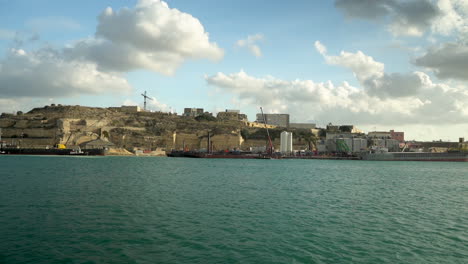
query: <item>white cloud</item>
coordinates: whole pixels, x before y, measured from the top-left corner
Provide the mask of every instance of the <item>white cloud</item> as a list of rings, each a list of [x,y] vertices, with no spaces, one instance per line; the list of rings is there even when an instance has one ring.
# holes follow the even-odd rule
[[[18,111],[26,111],[36,107],[41,107],[48,104],[53,103],[53,99],[47,98],[0,98],[0,113],[15,113]]]
[[[131,99],[125,99],[122,103],[122,105],[127,106],[138,106],[139,104]]]
[[[115,11],[109,7],[100,14],[95,38],[79,41],[72,47],[66,50],[67,56],[76,59],[82,59],[95,62],[99,65],[100,69],[114,71],[129,71],[139,69],[146,69],[168,75],[172,75],[179,66],[187,59],[209,59],[215,61],[222,58],[224,52],[216,43],[210,42],[208,34],[199,20],[188,14],[175,9],[171,9],[165,2],[157,0],[140,0],[134,8],[125,8]]]
[[[402,97],[414,95],[421,89],[423,80],[428,77],[424,73],[418,72],[401,74],[399,73],[386,74],[384,70],[384,64],[376,61],[370,56],[366,55],[361,51],[353,53],[342,51],[339,56],[331,56],[326,53],[326,47],[318,41],[316,41],[315,45],[318,52],[322,54],[328,64],[341,66],[350,69],[362,86],[371,95],[383,98],[388,97]]]
[[[353,53],[342,51],[339,56],[331,56],[327,55],[327,49],[323,44],[316,40],[315,45],[318,52],[323,55],[327,63],[333,65],[339,65],[351,69],[357,78],[362,82],[363,82],[370,78],[379,78],[383,76],[384,67],[383,63],[377,62],[371,57],[366,55],[360,51]]]
[[[151,98],[147,99],[147,110],[155,111],[168,112],[170,107],[166,104],[159,102],[159,100],[155,97],[149,97]],[[129,106],[139,106],[142,108],[143,108],[143,104],[142,103],[138,103],[134,101],[131,99],[127,99],[123,101],[122,105]]]
[[[442,14],[432,25],[432,31],[439,34],[445,35],[449,35],[454,33],[460,35],[457,37],[463,38],[467,38],[468,30],[468,2],[465,0],[439,0],[437,4],[439,9],[441,10]]]
[[[14,49],[0,59],[0,95],[3,99],[20,101],[37,97],[47,97],[51,96],[61,98],[84,94],[127,93],[131,90],[131,86],[122,74],[126,72],[139,69],[145,69],[168,75],[173,74],[179,65],[189,59],[204,59],[217,60],[223,58],[223,50],[214,43],[209,41],[209,36],[200,21],[189,14],[170,8],[165,2],[157,0],[139,0],[134,8],[123,8],[119,10],[105,9],[99,17],[95,36],[86,39],[76,40],[64,48],[53,48],[47,47],[29,51]],[[79,29],[79,24],[63,17],[48,17],[28,21],[27,26],[36,30]],[[166,110],[167,106],[155,99],[148,105],[155,110]],[[38,39],[37,34],[28,39],[16,37],[15,47]],[[13,37],[10,31],[0,31],[1,36]]]
[[[51,49],[43,49],[29,53],[21,49],[12,49],[6,57],[0,61],[0,82],[1,86],[0,93],[1,97],[48,97],[52,96],[57,97],[71,96],[81,94],[97,94],[106,92],[123,93],[130,91],[131,87],[124,78],[116,74],[102,72],[98,71],[96,64],[65,60],[58,51]]]
[[[233,95],[245,105],[262,106],[270,112],[288,112],[297,120],[319,120],[323,122],[346,123],[353,123],[359,125],[400,125],[420,123],[432,125],[434,121],[439,124],[462,123],[468,123],[468,114],[463,109],[468,106],[468,94],[463,91],[445,87],[439,84],[427,83],[424,91],[410,97],[396,98],[380,98],[372,95],[364,90],[351,86],[346,82],[337,86],[330,82],[318,83],[311,80],[296,80],[290,81],[278,79],[270,76],[262,78],[256,78],[242,71],[236,73],[228,74],[220,73],[206,77],[207,83]]]
[[[249,35],[246,39],[242,39],[237,41],[236,44],[239,47],[243,47],[248,48],[251,53],[256,57],[261,57],[262,55],[261,49],[260,48],[257,44],[258,41],[262,41],[264,38],[265,37],[261,34],[256,34],[254,35]]]
[[[405,125],[423,124],[428,125],[446,125],[455,123],[468,124],[468,91],[463,87],[453,87],[440,83],[434,83],[429,76],[421,72],[407,73],[385,73],[383,64],[360,52],[355,53],[343,52],[338,56],[329,56],[326,52],[326,47],[319,42],[315,42],[317,50],[323,54],[326,61],[330,64],[344,66],[353,71],[363,88],[354,87],[345,82],[337,86],[331,82],[315,82],[311,80],[284,80],[269,76],[260,78],[252,76],[243,71],[229,74],[221,73],[205,77],[207,83],[221,90],[231,94],[244,105],[263,106],[273,112],[288,112],[295,120],[314,120],[324,123],[330,122],[337,123],[351,123],[364,126],[387,125],[399,127]]]
[[[148,109],[154,111],[158,111],[165,112],[169,111],[169,107],[168,105],[163,103],[159,101],[158,101],[156,97],[152,97],[151,100],[149,100],[147,101],[148,105]]]
[[[321,43],[319,42],[321,41],[315,41],[314,45],[316,49],[321,55],[325,55],[327,52],[327,48]]]

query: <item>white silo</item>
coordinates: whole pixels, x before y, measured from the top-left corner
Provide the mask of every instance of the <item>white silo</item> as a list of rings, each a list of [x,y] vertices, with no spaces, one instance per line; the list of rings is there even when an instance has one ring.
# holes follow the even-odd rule
[[[283,131],[281,134],[280,141],[280,152],[284,154],[289,154],[293,151],[292,144],[293,143],[292,136],[292,132]]]

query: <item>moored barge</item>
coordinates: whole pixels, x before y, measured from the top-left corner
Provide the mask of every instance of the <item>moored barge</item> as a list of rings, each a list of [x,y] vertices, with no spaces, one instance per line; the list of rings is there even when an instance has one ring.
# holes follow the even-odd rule
[[[468,162],[468,152],[385,152],[381,153],[365,153],[360,157],[364,160],[377,161],[434,161],[457,162]]]
[[[65,156],[63,155],[78,156],[104,156],[106,153],[106,149],[86,149],[80,150],[82,149],[58,148],[49,148],[51,149],[43,148],[22,148],[8,147],[0,148],[0,155],[60,155]]]

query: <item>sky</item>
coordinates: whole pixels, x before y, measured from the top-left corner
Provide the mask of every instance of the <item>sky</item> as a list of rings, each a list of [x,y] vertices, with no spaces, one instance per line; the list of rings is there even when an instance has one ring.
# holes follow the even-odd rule
[[[340,125],[352,124],[365,131],[381,131],[393,129],[405,132],[405,139],[430,140],[456,140],[460,137],[468,138],[468,0],[340,0],[318,1],[241,0],[231,1],[207,0],[125,0],[100,1],[24,0],[0,0],[0,112],[24,111],[50,104],[79,105],[105,107],[125,105],[143,105],[143,91],[153,98],[147,103],[150,110],[181,113],[185,107],[198,107],[214,113],[228,109],[239,109],[253,121],[261,106],[268,113],[289,113],[292,122],[315,123],[322,127],[329,123]]]

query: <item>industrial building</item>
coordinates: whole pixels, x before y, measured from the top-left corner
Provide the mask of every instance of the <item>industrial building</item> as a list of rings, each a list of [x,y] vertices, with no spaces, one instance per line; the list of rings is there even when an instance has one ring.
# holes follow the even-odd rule
[[[389,130],[391,131],[373,131],[368,133],[368,137],[373,138],[388,139],[392,139],[396,140],[401,143],[405,141],[404,138],[404,132],[396,132],[393,130]]]
[[[107,109],[116,111],[118,112],[131,113],[141,112],[141,108],[138,106],[124,106],[124,105],[120,107],[110,107]]]
[[[220,120],[224,121],[228,120],[239,121],[244,121],[244,122],[248,121],[247,116],[248,115],[242,114],[241,115],[240,110],[232,110],[226,109],[225,112],[220,112],[217,114],[217,118]]]
[[[343,132],[339,132],[333,133],[327,132],[326,139],[319,142],[317,148],[319,152],[344,153],[358,153],[366,150],[368,145],[367,143],[367,139],[364,134],[360,133]]]
[[[265,119],[266,124],[273,125],[280,127],[284,127],[288,128],[290,123],[290,118],[289,114],[264,114],[258,113],[256,116],[256,122],[260,123],[264,123],[263,116]]]
[[[289,128],[306,129],[314,129],[316,128],[316,124],[312,123],[290,123],[289,126]]]
[[[396,140],[400,142],[401,143],[405,141],[404,136],[404,132],[395,132],[394,130],[390,130],[391,136],[391,138]]]
[[[388,149],[389,152],[396,152],[400,151],[399,141],[389,138],[371,138],[370,141],[372,146],[374,146],[378,148],[384,148]]]
[[[196,117],[202,115],[204,113],[204,109],[202,108],[184,108],[184,111],[183,116],[194,117]]]

